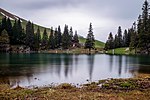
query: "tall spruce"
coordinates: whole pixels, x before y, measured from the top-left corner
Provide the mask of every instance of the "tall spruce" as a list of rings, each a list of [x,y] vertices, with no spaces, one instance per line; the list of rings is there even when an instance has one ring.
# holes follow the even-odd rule
[[[48,44],[48,34],[46,28],[45,28],[43,33],[42,44],[42,48],[45,49],[47,48]]]
[[[62,48],[65,49],[69,49],[70,45],[69,41],[70,43],[70,37],[68,27],[69,26],[65,25],[64,30],[62,37]]]
[[[7,17],[7,25],[6,29],[8,33],[9,36],[13,35],[12,34],[12,24],[9,17],[8,19]]]
[[[2,19],[1,32],[0,33],[5,29],[6,31],[7,27],[7,19],[5,15]]]
[[[0,44],[9,44],[10,41],[9,38],[8,32],[4,29],[1,33],[0,40]]]
[[[70,42],[70,46],[74,45],[73,44],[73,30],[71,26],[70,28],[70,32],[69,30],[70,37],[70,41],[68,42]]]
[[[49,44],[48,42],[49,45],[50,50],[51,49],[55,49],[55,38],[54,34],[53,27],[51,27],[51,30],[49,38]]]
[[[1,36],[2,28],[2,23],[0,21],[0,34]]]
[[[40,50],[41,40],[41,36],[39,26],[35,35],[35,48],[37,51]]]
[[[120,27],[119,25],[117,34],[118,38],[118,46],[119,48],[123,46],[122,31],[121,26]]]
[[[92,51],[90,50],[95,48],[95,39],[93,33],[92,23],[90,23],[89,29],[86,40],[85,44],[85,48],[89,49],[89,51]]]
[[[55,47],[55,48],[59,48],[59,36],[57,28],[56,27],[54,33],[53,37],[54,35],[55,45],[54,43]]]
[[[73,37],[73,47],[80,47],[79,38],[76,30],[75,33]]]
[[[7,25],[6,29],[8,33],[10,41],[10,45],[12,43],[12,39],[13,35],[12,30],[12,24],[9,17],[8,19],[7,17]]]
[[[18,32],[19,34],[18,30],[17,25],[18,27],[17,23],[18,25],[17,20],[15,20],[15,22],[13,26],[12,31],[13,34],[11,44],[15,44],[14,45],[18,44],[18,39],[19,35]]]
[[[118,48],[119,46],[119,42],[117,41],[119,41],[117,33],[115,36],[114,43],[114,48]]]
[[[130,41],[128,37],[128,33],[126,29],[125,29],[123,37],[123,46],[125,47],[129,47],[129,43]]]
[[[76,30],[73,38],[73,42],[77,44],[79,44],[79,40],[78,35]]]
[[[131,34],[131,39],[130,46],[130,50],[134,50],[133,49],[135,50],[135,55],[137,53],[138,39],[137,33],[134,28],[133,26],[129,31]]]
[[[34,28],[32,23],[29,21],[28,21],[26,25],[26,43],[25,44],[30,47],[31,50],[34,50],[35,42],[35,36],[33,32],[34,32]]]
[[[141,50],[141,51],[146,50],[147,53],[150,54],[150,49],[149,51],[150,45],[150,40],[149,36],[150,38],[149,34],[150,34],[148,30],[149,30],[149,11],[150,7],[149,9],[149,4],[147,0],[145,0],[144,5],[143,3],[142,14],[142,21],[141,32],[139,34],[139,46]]]
[[[62,43],[62,38],[61,29],[59,25],[58,27],[58,33],[57,31],[58,35],[58,48],[60,48]]]
[[[107,50],[110,49],[114,49],[114,39],[111,31],[108,37],[108,39],[105,45],[105,49]]]
[[[20,18],[17,22],[17,26],[18,34],[18,43],[21,44],[25,44],[25,33],[23,31],[22,25],[21,22]]]

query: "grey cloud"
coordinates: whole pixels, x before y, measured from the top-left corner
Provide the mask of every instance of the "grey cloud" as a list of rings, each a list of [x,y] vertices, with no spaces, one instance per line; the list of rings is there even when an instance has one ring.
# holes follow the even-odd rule
[[[66,10],[70,12],[79,12],[84,14],[82,15],[84,15],[98,19],[103,18],[107,19],[112,20],[118,24],[122,25],[132,21],[136,21],[137,18],[141,11],[142,5],[144,1],[145,0],[1,0],[0,7],[1,7],[13,13],[25,18],[33,20],[37,18],[34,18],[33,16],[35,15],[40,17],[43,12],[44,14],[45,16],[46,14],[44,13],[47,13],[50,15],[42,19],[48,19],[47,17],[50,17],[51,12],[53,12],[52,15],[53,17],[55,12],[56,9],[58,14],[59,12],[61,16],[61,11]],[[107,29],[111,31],[113,29],[111,29],[109,28]],[[50,20],[53,21],[53,19]],[[67,12],[66,14],[68,14]],[[53,23],[55,23],[54,21]],[[47,24],[46,22],[45,24]],[[129,25],[128,27],[130,27]],[[100,31],[102,31],[101,29]],[[31,16],[32,15],[32,18]]]

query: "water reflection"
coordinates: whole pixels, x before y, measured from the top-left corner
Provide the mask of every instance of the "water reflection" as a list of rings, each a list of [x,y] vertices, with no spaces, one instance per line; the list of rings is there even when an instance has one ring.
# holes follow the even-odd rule
[[[89,81],[92,81],[92,76],[94,64],[94,55],[88,55],[88,64],[89,76]]]
[[[104,55],[81,55],[61,54],[0,54],[0,83],[7,83],[13,86],[19,85],[24,86],[28,86],[35,85],[40,86],[47,85],[54,82],[55,83],[62,83],[66,82],[73,83],[85,83],[88,78],[89,81],[93,81],[101,79],[112,78],[125,78],[132,77],[134,73],[150,73],[150,61],[149,56],[134,56]]]

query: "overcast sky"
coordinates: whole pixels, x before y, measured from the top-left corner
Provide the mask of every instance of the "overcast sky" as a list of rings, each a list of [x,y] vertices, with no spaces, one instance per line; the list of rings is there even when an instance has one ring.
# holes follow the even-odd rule
[[[79,34],[85,37],[86,37],[88,31],[89,23],[92,22],[94,31],[95,38],[97,39],[105,42],[109,33],[112,32],[116,34],[119,25],[120,26],[121,26],[123,31],[126,27],[127,28],[131,27],[132,23],[137,20],[139,14],[141,14],[141,10],[144,0],[0,0],[0,7],[12,13],[28,20],[30,20],[40,25],[45,26],[49,28],[53,26],[54,27],[58,27],[56,26],[61,25],[62,30],[64,29],[64,25],[66,24],[73,27],[73,29],[78,31],[78,35]]]

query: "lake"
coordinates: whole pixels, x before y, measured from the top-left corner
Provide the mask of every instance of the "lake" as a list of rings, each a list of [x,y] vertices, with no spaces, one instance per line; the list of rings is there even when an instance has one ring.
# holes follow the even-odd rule
[[[98,54],[94,55],[85,55],[63,54],[38,54],[35,53],[31,54],[0,54],[0,83],[7,83],[13,86],[19,85],[24,87],[35,86],[47,86],[54,83],[67,83],[82,84],[86,83],[90,81],[97,81],[102,79],[115,78],[128,78],[132,77],[136,74],[141,73],[150,73],[150,56],[136,56],[114,55]]]

